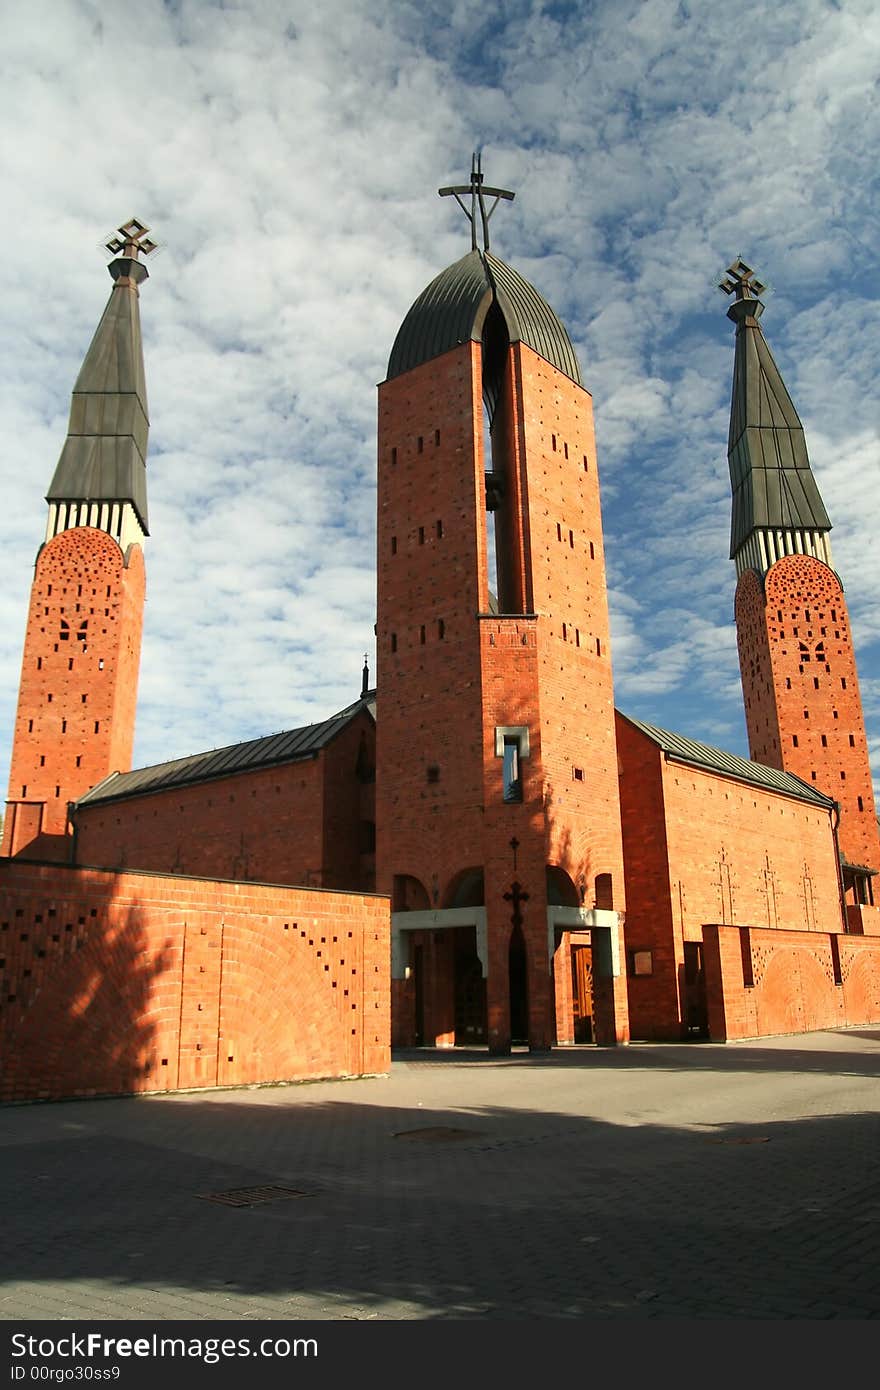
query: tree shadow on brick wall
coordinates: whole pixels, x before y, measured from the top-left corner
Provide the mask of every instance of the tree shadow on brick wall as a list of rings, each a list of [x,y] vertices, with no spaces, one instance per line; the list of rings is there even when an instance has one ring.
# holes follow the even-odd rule
[[[13,870],[0,880],[0,916],[6,950],[0,1038],[0,1097],[7,1101],[46,1100],[102,1094],[115,1095],[166,1087],[155,1052],[157,1025],[172,999],[163,1000],[161,978],[170,967],[169,941],[157,946],[146,930],[143,911],[136,901],[117,905],[103,882],[94,893],[79,893],[74,870],[54,870],[52,879],[16,877]]]

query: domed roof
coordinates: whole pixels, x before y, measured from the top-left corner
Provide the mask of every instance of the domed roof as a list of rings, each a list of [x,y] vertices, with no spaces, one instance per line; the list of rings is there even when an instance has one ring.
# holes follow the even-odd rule
[[[389,358],[387,378],[392,379],[470,339],[480,341],[488,310],[496,303],[504,319],[510,342],[521,341],[577,384],[582,384],[578,361],[566,329],[539,292],[514,269],[487,251],[474,250],[439,274],[413,303],[400,328]]]

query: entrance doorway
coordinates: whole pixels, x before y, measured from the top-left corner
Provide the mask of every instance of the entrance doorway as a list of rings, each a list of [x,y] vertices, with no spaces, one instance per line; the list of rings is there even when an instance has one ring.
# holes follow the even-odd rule
[[[486,991],[481,962],[476,950],[474,929],[465,927],[456,930],[454,956],[455,1020],[455,1044],[484,1044],[487,1038],[486,1017]]]
[[[509,949],[509,990],[511,1042],[515,1044],[527,1044],[529,1039],[528,979],[526,946],[521,928],[517,925],[511,935]]]
[[[703,954],[703,944],[699,942],[684,942],[684,996],[683,1003],[685,1030],[686,1036],[708,1037],[708,1016]]]
[[[592,947],[582,946],[572,946],[571,953],[572,1000],[573,1011],[574,1039],[575,1044],[593,1042]]]

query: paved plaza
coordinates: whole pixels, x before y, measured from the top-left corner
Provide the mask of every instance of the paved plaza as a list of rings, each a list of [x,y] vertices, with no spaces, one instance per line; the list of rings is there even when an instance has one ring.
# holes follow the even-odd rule
[[[265,1319],[863,1319],[880,1317],[880,1027],[740,1043],[560,1049],[546,1055],[419,1051],[398,1054],[388,1077],[208,1093],[0,1108],[0,1163],[5,1206],[0,1314],[3,1320]]]

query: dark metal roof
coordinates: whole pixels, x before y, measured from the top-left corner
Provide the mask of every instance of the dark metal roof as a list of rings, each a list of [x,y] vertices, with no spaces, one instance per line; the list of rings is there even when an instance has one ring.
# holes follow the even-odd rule
[[[112,773],[76,801],[76,808],[148,794],[314,757],[361,712],[365,711],[375,720],[375,691],[371,691],[347,708],[321,722],[124,773]]]
[[[46,497],[47,502],[76,501],[130,502],[147,532],[146,456],[149,424],[139,314],[137,284],[147,277],[146,268],[131,258],[116,259],[109,268],[116,282],[74,385],[67,438]]]
[[[473,250],[436,277],[415,301],[402,323],[390,355],[387,376],[390,380],[470,339],[480,341],[487,313],[494,302],[501,310],[511,342],[521,341],[575,382],[582,384],[576,354],[564,325],[536,289],[511,267],[488,252]]]
[[[832,528],[810,467],[803,427],[757,321],[764,306],[756,299],[742,299],[730,307],[729,314],[737,323],[728,451],[733,502],[731,530],[731,558],[755,529],[828,531]]]
[[[659,747],[670,758],[758,786],[764,789],[813,803],[827,809],[836,805],[833,800],[795,775],[748,760],[625,715],[618,713]]]

